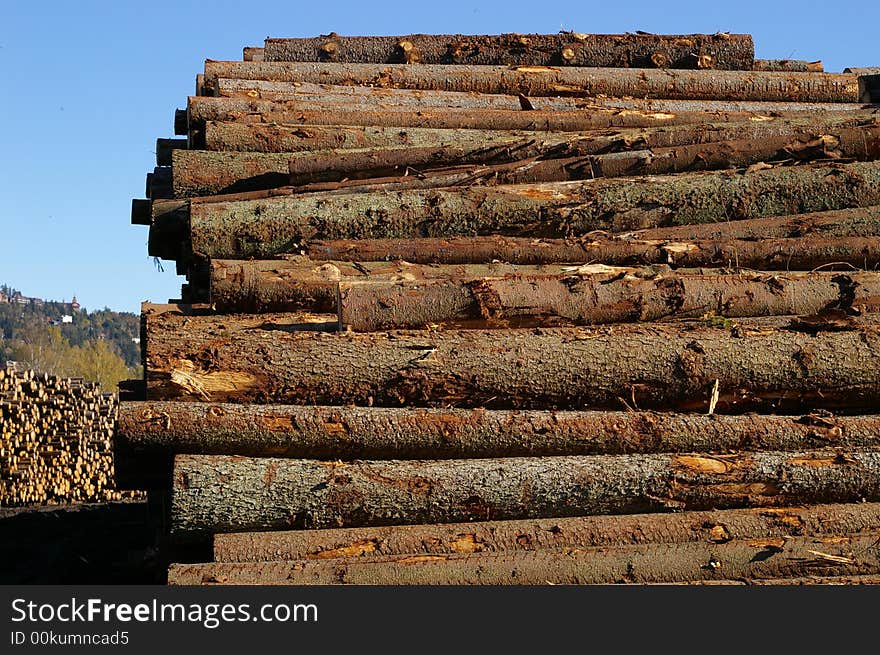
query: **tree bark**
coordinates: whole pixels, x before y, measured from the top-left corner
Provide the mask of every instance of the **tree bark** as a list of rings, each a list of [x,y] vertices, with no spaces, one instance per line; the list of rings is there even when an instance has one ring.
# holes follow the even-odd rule
[[[820,61],[812,61],[781,59],[755,59],[751,70],[773,72],[824,72],[823,63]]]
[[[747,220],[720,220],[714,223],[694,224],[645,229],[620,236],[624,238],[688,241],[693,240],[716,240],[733,239],[757,241],[763,239],[796,239],[858,237],[872,237],[880,235],[880,204],[845,209],[766,217]]]
[[[751,240],[747,238],[688,241],[662,240],[643,240],[627,238],[542,239],[490,236],[478,237],[315,241],[307,243],[306,252],[312,259],[361,262],[401,260],[417,264],[462,264],[495,261],[524,265],[559,263],[583,264],[596,263],[619,266],[666,264],[675,267],[708,267],[717,266],[763,270],[811,270],[818,267],[874,269],[880,267],[880,237],[827,237],[819,235],[794,238]]]
[[[438,167],[482,163],[488,167],[478,176],[494,184],[528,184],[638,175],[657,175],[748,166],[760,163],[841,159],[868,161],[880,158],[880,127],[808,131],[795,135],[784,135],[706,143],[691,143],[675,147],[645,149],[623,148],[618,153],[588,155],[598,144],[579,140],[560,142],[498,142],[493,145],[440,146],[419,148],[399,147],[383,149],[339,150],[293,155],[288,160],[293,185],[352,179],[366,179],[405,173],[409,170],[426,172]],[[232,176],[229,183],[239,182]]]
[[[636,108],[622,107],[587,106],[571,111],[537,110],[475,110],[468,108],[426,108],[415,111],[405,108],[356,107],[299,102],[276,102],[248,99],[201,97],[189,97],[187,113],[181,125],[176,124],[176,134],[188,134],[196,148],[204,145],[203,127],[207,121],[234,121],[252,124],[281,124],[294,126],[315,125],[349,125],[417,128],[558,131],[578,131],[613,128],[657,127],[678,124],[702,124],[707,120],[706,111],[713,112],[712,119],[720,123],[737,122],[768,118],[772,112],[785,117],[805,117],[834,110],[851,112],[862,109],[862,105],[828,103],[823,105],[791,103],[766,103],[704,102],[687,104],[688,110],[670,111],[668,104],[661,101],[646,103],[623,101],[615,104],[636,105]]]
[[[360,64],[352,63],[231,62],[207,60],[205,64],[206,85],[212,85],[218,77],[276,81],[371,86],[537,96],[571,95],[706,100],[722,99],[733,100],[790,102],[871,102],[870,98],[857,75],[818,73],[768,73],[757,71],[709,71],[525,66],[513,67],[501,66]]]
[[[263,47],[243,47],[243,61],[264,61],[265,52]]]
[[[301,309],[317,312],[336,312],[339,282],[360,280],[385,281],[413,281],[467,277],[548,274],[564,274],[566,266],[525,267],[499,263],[478,263],[452,267],[437,267],[412,265],[405,262],[368,262],[364,264],[326,261],[316,262],[304,257],[290,257],[283,260],[262,260],[250,261],[213,259],[210,263],[210,301],[218,311],[228,313],[240,312],[249,313],[295,311]]]
[[[454,406],[501,408],[621,408],[627,404],[642,408],[707,409],[715,384],[718,388],[717,412],[741,412],[753,409],[794,412],[816,408],[872,409],[880,396],[880,336],[876,325],[861,321],[841,326],[808,326],[785,318],[732,321],[717,319],[691,323],[622,325],[588,329],[402,331],[386,333],[317,333],[297,315],[185,316],[173,311],[158,313],[148,308],[142,313],[146,324],[146,359],[148,398],[262,403]]]
[[[524,99],[519,95],[365,86],[341,85],[221,78],[215,81],[214,91],[215,97],[276,103],[275,110],[285,107],[325,107],[329,109],[346,107],[368,110],[376,106],[396,110],[467,109],[475,112],[491,110],[527,110],[567,112],[606,109],[660,112],[752,112],[771,116],[778,112],[789,113],[815,112],[838,114],[843,112],[870,111],[872,106],[861,103],[797,102],[787,101],[778,102],[737,100],[693,100],[620,97],[534,96]]]
[[[876,312],[880,309],[880,273],[717,273],[661,271],[652,266],[645,269],[586,265],[564,273],[522,271],[503,276],[459,277],[451,266],[448,274],[432,279],[416,274],[416,279],[395,281],[363,275],[361,280],[339,280],[338,309],[340,325],[358,332],[413,328],[442,324],[481,328],[585,325],[655,321],[671,318],[699,318],[705,315],[734,318],[818,313],[830,309]],[[434,273],[441,267],[431,266]]]
[[[744,166],[767,161],[802,161],[844,158],[862,161],[880,158],[880,127],[849,128],[814,124],[777,135],[761,129],[754,138],[695,144],[686,133],[674,131],[686,145],[652,148],[642,141],[599,139],[574,135],[552,136],[541,139],[516,137],[473,140],[467,134],[464,140],[425,146],[395,146],[387,148],[340,149],[306,152],[279,153],[173,150],[173,195],[177,198],[235,192],[320,182],[375,178],[463,165],[485,165],[478,177],[499,184],[538,183],[631,175],[653,175]],[[441,176],[436,183],[441,186],[445,181]]]
[[[208,150],[250,152],[294,152],[337,149],[410,147],[419,148],[461,144],[490,143],[509,138],[563,147],[573,142],[577,150],[564,150],[558,156],[581,154],[596,154],[653,148],[660,148],[739,139],[756,139],[785,135],[794,136],[806,133],[823,133],[827,130],[874,125],[874,116],[859,112],[841,112],[808,118],[770,118],[762,120],[721,123],[686,124],[654,128],[548,134],[539,131],[457,130],[430,128],[396,128],[340,125],[299,127],[271,124],[208,121],[205,128],[205,146]]]
[[[284,39],[266,39],[264,60],[278,62],[331,62],[371,63],[568,66],[627,68],[698,68],[750,70],[754,62],[754,47],[751,34],[705,34],[675,35],[629,34],[615,35],[562,32],[557,34],[450,35],[361,36],[343,37],[334,34],[312,38]]]
[[[209,258],[265,258],[297,250],[303,241],[337,239],[437,237],[497,235],[560,238],[584,235],[595,230],[623,231],[680,224],[705,223],[880,204],[880,163],[783,167],[744,173],[698,173],[676,176],[609,179],[545,184],[434,189],[385,193],[312,194],[233,202],[191,203],[189,211],[189,241],[193,252]]]
[[[732,450],[801,450],[826,445],[844,448],[880,446],[880,419],[874,416],[838,416],[814,414],[802,416],[680,414],[676,413],[394,408],[336,406],[259,405],[167,401],[121,403],[116,436],[117,445],[137,457],[178,454],[203,454],[289,457],[335,460],[370,459],[427,459],[680,452],[726,452]]]
[[[232,563],[174,564],[169,568],[168,583],[174,585],[247,584],[287,584],[460,585],[511,585],[651,583],[699,582],[738,579],[749,580],[799,578],[813,575],[832,576],[876,576],[880,571],[880,558],[875,547],[880,531],[829,538],[802,537],[740,540],[717,544],[699,542],[556,550],[516,551],[497,553],[460,553],[429,555],[405,555],[315,560]]]
[[[641,455],[445,460],[325,462],[308,460],[191,455],[175,456],[171,517],[172,532],[184,536],[269,529],[357,527],[559,517],[598,514],[624,514],[657,511],[724,509],[789,506],[797,504],[873,501],[880,499],[880,450],[849,449],[843,454],[830,449],[794,453],[762,452],[716,456],[694,455]]]
[[[551,519],[496,521],[448,524],[217,534],[214,538],[214,561],[221,562],[287,561],[303,559],[320,560],[360,557],[369,558],[399,555],[427,555],[461,553],[482,553],[608,547],[645,544],[702,542],[715,543],[758,538],[775,539],[796,536],[822,537],[880,530],[880,505],[873,503],[822,505],[799,508],[772,508],[632,515],[571,517]]]

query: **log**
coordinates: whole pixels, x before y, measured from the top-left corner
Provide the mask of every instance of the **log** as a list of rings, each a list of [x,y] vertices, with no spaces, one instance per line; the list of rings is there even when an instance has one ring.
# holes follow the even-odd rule
[[[273,529],[330,528],[562,517],[583,515],[788,506],[799,504],[871,501],[880,500],[880,450],[849,449],[844,452],[818,450],[793,453],[765,452],[739,453],[722,456],[688,455],[639,455],[443,460],[325,462],[309,460],[192,455],[175,456],[171,516],[171,533],[190,538],[215,533]]]
[[[666,125],[704,123],[707,117],[706,112],[712,112],[712,121],[725,123],[760,119],[774,112],[788,117],[818,112],[863,110],[863,105],[832,103],[819,106],[794,103],[775,103],[749,104],[725,102],[714,105],[702,103],[688,111],[671,112],[657,107],[662,101],[654,101],[650,108],[634,109],[594,106],[571,111],[474,110],[467,108],[427,108],[416,111],[405,108],[367,108],[298,102],[276,102],[248,99],[201,97],[189,97],[187,109],[180,122],[175,122],[175,134],[188,134],[196,147],[204,146],[204,135],[200,133],[207,121],[236,121],[240,122],[295,125],[347,125],[457,129],[562,131],[577,131],[613,128],[657,127]]]
[[[400,111],[406,108],[412,112],[435,109],[467,109],[475,112],[500,110],[552,112],[564,112],[607,109],[665,113],[698,112],[751,112],[771,117],[777,113],[787,114],[861,112],[876,110],[876,106],[859,103],[726,100],[683,100],[679,99],[618,97],[534,96],[526,98],[520,95],[342,85],[218,78],[214,85],[214,92],[218,98],[238,99],[230,106],[241,106],[242,101],[254,101],[251,107],[262,107],[266,103],[256,101],[269,101],[268,111],[295,108],[324,107],[328,109],[356,108],[365,112],[378,106],[386,110]],[[869,84],[873,78],[865,78]]]
[[[781,59],[755,59],[751,70],[773,72],[824,72],[823,63],[820,61],[812,61]],[[846,72],[854,72],[847,70]]]
[[[587,140],[528,142],[514,142],[458,147],[452,145],[418,148],[400,147],[381,149],[326,151],[292,155],[289,160],[290,182],[295,185],[326,181],[373,178],[406,173],[409,169],[423,173],[439,167],[469,164],[484,164],[487,168],[479,174],[497,184],[526,184],[638,175],[657,175],[748,166],[761,163],[842,159],[868,161],[880,158],[880,127],[809,130],[796,135],[784,135],[646,149],[622,148],[621,152],[585,156],[599,144]],[[225,181],[232,185],[239,182],[232,170]]]
[[[310,194],[249,201],[190,203],[188,240],[193,252],[209,258],[265,258],[296,251],[304,240],[473,236],[489,234],[555,238],[580,236],[596,230],[624,231],[681,224],[705,223],[874,205],[880,204],[880,163],[861,163],[784,167],[748,172],[705,173],[544,184],[416,190],[387,193]],[[172,255],[181,240],[173,236]],[[186,225],[175,223],[175,228],[186,231]],[[162,242],[158,232],[150,242]],[[151,251],[162,251],[158,244]]]
[[[157,455],[200,454],[292,457],[334,460],[371,459],[427,459],[680,452],[726,452],[732,450],[801,450],[824,445],[842,448],[880,446],[880,420],[875,416],[834,416],[826,413],[801,416],[717,415],[638,412],[541,411],[519,410],[328,407],[156,401],[121,403],[116,435],[117,445],[138,458]]]
[[[748,220],[724,220],[712,223],[682,225],[641,230],[619,236],[623,238],[673,240],[683,241],[737,239],[742,240],[820,238],[871,237],[880,235],[880,206],[870,205],[845,209],[766,217]]]
[[[295,126],[271,124],[208,121],[205,126],[205,147],[209,150],[251,152],[294,152],[337,149],[406,147],[419,148],[459,144],[490,143],[509,138],[548,144],[573,142],[577,149],[562,152],[556,156],[579,154],[601,154],[627,150],[677,146],[737,139],[757,139],[774,136],[823,133],[827,130],[862,126],[869,127],[876,124],[877,114],[862,112],[840,112],[808,118],[777,118],[729,123],[684,124],[654,128],[595,131],[549,134],[538,131],[456,130],[429,128],[396,128],[361,126]]]
[[[414,273],[414,279],[394,281],[370,276],[339,281],[338,313],[340,326],[359,332],[413,328],[439,324],[466,327],[531,327],[656,321],[668,318],[699,318],[706,315],[731,318],[816,314],[829,309],[872,313],[880,310],[880,273],[846,273],[829,272],[801,273],[733,273],[675,272],[649,267],[643,269],[586,265],[561,273],[523,271],[501,276],[470,277],[453,273],[457,266],[429,266],[430,271],[449,270],[449,275],[433,279]]]
[[[264,61],[264,47],[251,47],[247,46],[243,48],[243,61]]]
[[[818,267],[828,270],[877,269],[880,265],[880,237],[827,237],[820,235],[795,238],[739,239],[711,239],[691,241],[602,237],[577,239],[546,239],[488,236],[479,237],[316,241],[307,243],[306,252],[311,259],[362,262],[401,260],[417,264],[464,264],[496,261],[522,265],[533,265],[557,263],[582,264],[596,263],[617,266],[665,264],[674,267],[722,267],[761,270],[811,270]]]
[[[661,174],[745,166],[767,161],[849,159],[861,161],[880,158],[880,126],[849,128],[828,124],[805,123],[777,133],[778,123],[771,129],[732,130],[741,134],[751,132],[746,139],[695,144],[688,131],[673,131],[673,136],[653,137],[652,141],[681,141],[686,144],[672,147],[652,147],[637,137],[612,140],[606,136],[598,139],[571,134],[540,138],[497,137],[483,140],[472,139],[470,133],[447,143],[414,147],[409,145],[384,148],[340,149],[293,153],[173,151],[173,195],[178,198],[279,187],[290,183],[298,185],[320,182],[402,175],[411,170],[422,172],[449,166],[504,164],[481,172],[482,177],[500,184],[537,183],[630,175]],[[520,166],[512,168],[509,163],[521,162]],[[712,138],[724,137],[724,133],[716,133]]]
[[[376,64],[338,63],[240,62],[206,60],[205,65],[205,84],[212,85],[217,78],[228,78],[418,89],[538,96],[572,95],[707,100],[715,99],[782,102],[871,102],[871,98],[858,75],[846,74],[743,71],[713,71],[525,66],[515,67],[497,66]]]
[[[176,149],[186,149],[188,146],[186,139],[175,139],[159,138],[156,142],[156,162],[157,166],[170,166],[172,163],[172,152]]]
[[[630,584],[726,581],[730,579],[771,579],[802,578],[814,575],[829,576],[878,576],[880,564],[875,545],[880,536],[880,530],[865,533],[829,538],[803,537],[737,540],[719,544],[701,542],[556,550],[516,551],[497,553],[458,553],[434,555],[406,555],[340,559],[233,563],[177,564],[169,566],[168,583],[172,585],[240,585],[361,584],[384,585],[463,585]]]
[[[619,325],[611,327],[526,330],[433,330],[380,333],[327,333],[301,330],[310,326],[294,314],[187,316],[175,311],[156,312],[147,307],[141,312],[146,325],[146,360],[148,399],[164,399],[298,404],[515,408],[592,408],[695,409],[705,412],[717,387],[719,413],[765,410],[794,412],[839,408],[873,410],[880,395],[880,337],[877,324],[849,319],[824,323],[777,318],[733,321],[715,318],[690,323]]]
[[[250,261],[213,259],[210,263],[210,301],[219,312],[236,313],[284,312],[305,309],[316,312],[336,312],[339,283],[358,280],[387,281],[447,279],[465,277],[524,275],[563,275],[566,267],[558,266],[525,267],[498,263],[481,263],[450,267],[432,267],[412,265],[405,262],[369,262],[365,264],[334,261],[315,262],[305,257],[289,257],[283,260],[262,260]]]
[[[754,62],[754,45],[750,34],[714,34],[666,35],[644,34],[580,34],[564,31],[557,34],[445,35],[416,34],[400,36],[339,36],[334,33],[313,38],[281,39],[265,39],[264,61],[283,62],[331,62],[372,63],[567,66],[624,68],[702,68],[738,70],[750,70]]]
[[[572,517],[551,519],[496,521],[433,525],[421,525],[217,534],[214,538],[214,560],[218,562],[245,562],[299,560],[322,560],[359,557],[368,558],[398,555],[427,555],[461,553],[488,553],[606,547],[647,544],[700,542],[719,543],[735,540],[800,536],[818,537],[880,530],[880,505],[872,503],[796,507],[653,514]]]

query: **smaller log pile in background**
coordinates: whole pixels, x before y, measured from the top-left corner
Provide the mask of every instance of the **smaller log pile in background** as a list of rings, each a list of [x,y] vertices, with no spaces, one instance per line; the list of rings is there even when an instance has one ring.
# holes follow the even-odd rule
[[[18,372],[12,369],[0,369],[0,506],[14,506],[119,500],[134,497],[134,492],[118,492],[115,487],[113,457],[113,432],[118,410],[117,395],[101,392],[96,384],[75,379],[36,374],[32,371]]]

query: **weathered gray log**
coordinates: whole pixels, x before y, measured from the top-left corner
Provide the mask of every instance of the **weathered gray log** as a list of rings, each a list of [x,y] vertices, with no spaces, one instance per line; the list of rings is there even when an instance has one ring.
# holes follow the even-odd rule
[[[276,102],[261,100],[233,98],[189,97],[187,108],[180,121],[175,121],[175,134],[188,134],[196,146],[204,146],[204,135],[199,133],[207,121],[235,121],[249,123],[283,124],[296,126],[309,125],[348,125],[458,129],[564,131],[577,131],[613,128],[657,127],[667,125],[705,123],[707,111],[713,113],[711,120],[722,123],[765,119],[775,112],[788,117],[803,117],[820,112],[862,110],[864,106],[841,103],[814,105],[798,103],[765,103],[705,102],[688,104],[676,103],[678,107],[687,106],[689,110],[677,109],[673,112],[665,101],[652,101],[641,108],[609,107],[594,104],[567,111],[537,110],[475,110],[468,108],[427,108],[416,111],[406,108],[369,108],[299,102]],[[633,100],[614,104],[633,105]]]
[[[599,324],[656,321],[668,318],[699,318],[706,315],[733,318],[817,313],[829,309],[877,312],[880,308],[880,273],[869,272],[761,273],[736,273],[672,272],[650,267],[644,269],[586,265],[561,273],[523,271],[501,276],[470,277],[452,272],[459,266],[428,266],[429,271],[449,271],[432,279],[414,272],[412,280],[372,279],[371,275],[339,281],[338,315],[341,326],[360,332],[413,328],[442,324],[481,327],[520,327]]]
[[[773,72],[824,72],[823,61],[813,61],[782,59],[755,59],[751,70]],[[853,72],[848,70],[844,72]]]
[[[547,184],[435,189],[386,193],[312,194],[233,202],[189,203],[189,242],[193,252],[212,258],[263,258],[296,251],[303,241],[325,239],[395,238],[500,235],[560,238],[584,235],[595,230],[621,231],[693,223],[705,223],[880,204],[880,163],[863,163],[783,167],[744,173],[697,173],[675,176],[605,179]],[[163,239],[157,232],[155,239],[151,233],[151,252],[160,252]],[[172,236],[172,256],[182,238]],[[172,224],[185,235],[187,226],[179,222]]]
[[[285,62],[333,62],[372,63],[501,65],[553,66],[557,65],[622,68],[699,68],[741,70],[752,70],[754,62],[754,45],[750,34],[714,34],[666,35],[644,34],[581,34],[563,31],[557,34],[445,35],[416,34],[400,36],[341,36],[334,34],[310,38],[284,39],[265,39],[264,61]]]
[[[571,517],[552,519],[520,520],[444,524],[217,534],[214,538],[214,561],[222,562],[282,561],[304,559],[326,559],[399,555],[428,555],[454,553],[480,553],[620,546],[637,544],[702,542],[719,543],[743,539],[838,535],[880,530],[880,503],[860,503],[784,508],[771,508],[631,515]]]
[[[478,263],[453,267],[431,267],[412,265],[405,262],[369,262],[365,264],[334,261],[316,262],[306,257],[293,256],[282,260],[227,260],[213,259],[210,263],[210,302],[222,313],[282,312],[303,309],[318,312],[336,311],[339,282],[362,280],[384,281],[425,280],[467,277],[549,274],[564,274],[566,266],[519,266],[500,263]]]
[[[759,270],[811,270],[818,267],[828,270],[877,269],[880,265],[880,238],[859,236],[847,237],[829,237],[819,234],[794,238],[736,239],[711,239],[691,241],[603,237],[575,239],[545,239],[490,236],[443,238],[342,240],[309,242],[305,250],[311,259],[362,262],[401,260],[419,264],[463,264],[496,261],[522,265],[558,263],[581,264],[596,263],[619,266],[665,264],[675,267],[705,267],[718,266]]]
[[[294,457],[334,460],[369,459],[426,459],[678,452],[727,452],[731,450],[800,450],[826,445],[849,448],[880,445],[880,419],[874,416],[836,416],[821,413],[803,416],[719,415],[637,412],[613,412],[456,409],[329,407],[285,405],[248,405],[229,403],[133,402],[120,404],[116,443],[137,457],[154,455],[199,454]]]
[[[251,152],[298,152],[302,151],[363,148],[383,148],[407,146],[412,148],[433,147],[449,144],[480,142],[490,144],[500,139],[515,138],[545,143],[575,142],[578,150],[561,152],[558,156],[569,154],[599,154],[629,150],[687,145],[737,139],[759,139],[765,137],[811,133],[822,134],[828,130],[873,125],[878,116],[868,112],[839,112],[807,118],[776,118],[728,123],[685,124],[653,128],[593,131],[555,134],[537,131],[457,130],[430,128],[398,128],[359,126],[294,126],[271,124],[209,121],[205,127],[205,146],[208,150]]]
[[[731,321],[722,318],[690,323],[619,325],[612,327],[485,331],[481,330],[399,331],[384,333],[325,333],[296,329],[304,320],[293,314],[186,316],[174,311],[156,312],[144,307],[148,398],[234,402],[397,406],[404,405],[509,408],[655,408],[708,409],[714,388],[718,393],[717,411],[724,413],[756,409],[797,412],[817,408],[873,409],[880,396],[880,335],[875,323],[845,321],[843,325],[804,324],[784,318]]]
[[[526,66],[512,67],[500,66],[374,64],[339,63],[239,62],[206,60],[205,65],[206,85],[219,78],[227,78],[356,85],[538,96],[570,95],[709,100],[718,99],[757,101],[806,102],[870,102],[871,98],[857,75],[818,73],[771,73],[756,71],[713,71]]]
[[[172,151],[176,149],[183,149],[187,148],[187,139],[175,139],[159,138],[156,142],[156,162],[157,166],[170,166],[172,163]]]
[[[760,452],[718,456],[696,455],[641,455],[443,460],[325,462],[309,460],[192,455],[175,456],[171,516],[172,532],[188,536],[267,529],[351,527],[634,513],[656,511],[722,509],[880,500],[880,450],[850,449],[845,451],[817,450],[794,453]]]
[[[863,533],[824,539],[820,537],[763,538],[730,541],[718,544],[698,542],[593,548],[570,548],[562,550],[510,551],[499,553],[459,553],[428,555],[400,555],[285,562],[218,562],[203,564],[176,564],[169,567],[168,583],[173,585],[250,584],[364,584],[391,585],[476,584],[482,585],[656,583],[701,581],[802,578],[813,575],[834,576],[878,576],[880,564],[876,546],[880,531]]]

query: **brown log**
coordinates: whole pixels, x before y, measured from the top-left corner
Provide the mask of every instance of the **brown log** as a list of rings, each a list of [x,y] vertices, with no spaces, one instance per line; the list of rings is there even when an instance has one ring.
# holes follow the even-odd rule
[[[372,584],[377,585],[504,584],[513,585],[713,582],[732,578],[749,580],[799,578],[811,576],[877,576],[880,571],[880,559],[875,548],[880,532],[871,532],[829,538],[815,537],[763,538],[730,541],[718,544],[698,542],[555,550],[513,551],[498,553],[460,553],[429,555],[406,555],[314,560],[233,563],[175,564],[169,568],[168,583],[174,585],[245,584]]]
[[[292,153],[173,151],[173,193],[176,198],[277,187],[290,183],[295,184],[404,175],[410,170],[421,172],[448,166],[504,164],[480,172],[480,177],[501,184],[537,183],[629,175],[662,174],[753,165],[760,162],[844,158],[862,161],[880,158],[880,126],[842,127],[833,121],[828,123],[775,124],[763,129],[727,129],[727,133],[748,135],[746,139],[694,144],[693,130],[673,130],[671,135],[646,135],[650,141],[676,144],[672,147],[652,147],[636,134],[616,139],[568,134],[543,137],[500,137],[478,140],[468,133],[442,144],[382,148],[342,149]],[[724,138],[723,129],[708,138]],[[511,168],[510,163],[520,161],[523,165]],[[436,185],[446,183],[441,176]]]
[[[663,177],[624,178],[531,185],[435,189],[386,193],[312,194],[233,202],[189,203],[189,242],[193,251],[209,258],[263,258],[294,251],[305,241],[323,239],[395,238],[500,235],[560,238],[584,235],[597,229],[619,231],[694,223],[705,223],[880,204],[880,163],[866,163],[785,167],[742,173],[697,173]],[[151,252],[162,252],[163,236],[151,232]],[[175,259],[181,238],[171,236],[170,253]],[[175,229],[186,230],[186,226],[174,222]]]
[[[655,543],[724,542],[743,539],[838,535],[880,530],[880,505],[871,503],[801,507],[604,516],[593,516],[511,521],[481,521],[469,523],[235,533],[214,535],[214,561],[221,562],[281,561],[305,559],[369,558],[393,555],[428,555],[458,553],[481,553],[623,546]]]
[[[759,270],[811,270],[818,267],[828,270],[874,269],[880,267],[880,237],[827,237],[820,235],[795,238],[739,239],[712,239],[692,241],[603,237],[576,239],[546,239],[493,236],[448,238],[340,240],[308,242],[306,251],[311,259],[362,262],[399,260],[419,264],[462,264],[497,261],[523,265],[559,263],[580,264],[596,263],[617,266],[664,264],[674,267],[707,267],[718,266]]]
[[[819,73],[769,73],[757,71],[712,71],[524,66],[515,67],[492,66],[329,63],[250,62],[231,62],[207,60],[205,64],[206,84],[210,85],[218,78],[227,78],[389,87],[537,96],[571,95],[709,100],[716,99],[789,102],[872,102],[858,75]]]
[[[690,106],[690,111],[664,109],[662,101],[656,101],[640,109],[588,106],[572,111],[475,110],[468,108],[427,108],[416,111],[406,108],[367,108],[298,102],[276,102],[248,99],[200,97],[189,97],[187,110],[175,130],[177,134],[188,134],[196,146],[204,145],[204,135],[200,133],[207,121],[235,121],[249,123],[283,124],[295,126],[310,125],[348,125],[458,129],[561,131],[579,131],[612,128],[658,127],[666,125],[704,123],[707,117],[706,112],[712,112],[712,121],[723,123],[761,119],[775,113],[790,117],[806,117],[810,112],[834,110],[854,111],[863,109],[862,105],[835,103],[818,106],[793,103],[773,103],[749,104],[726,102],[714,104],[702,103]]]
[[[191,455],[175,456],[171,513],[172,532],[187,536],[269,529],[353,527],[576,516],[594,514],[624,514],[655,511],[724,509],[880,500],[880,450],[847,449],[844,454],[830,449],[789,453],[769,452],[739,453],[722,456],[690,455],[637,455],[447,460],[324,462],[312,460]]]
[[[171,311],[158,313],[144,307],[148,398],[234,402],[396,406],[405,405],[504,408],[675,408],[707,410],[714,388],[719,392],[716,411],[724,413],[756,409],[797,412],[814,408],[872,409],[880,396],[880,357],[878,328],[869,322],[817,325],[781,318],[732,321],[717,318],[694,323],[618,325],[612,327],[523,330],[398,331],[387,333],[322,333],[302,330],[303,318],[290,314],[187,316]]]
[[[369,459],[429,459],[678,452],[727,452],[731,450],[802,450],[826,444],[842,448],[880,446],[880,420],[874,416],[843,416],[821,415],[791,416],[678,414],[674,413],[456,409],[329,407],[219,403],[155,402],[121,403],[116,435],[117,445],[138,458],[158,455],[199,454],[294,457],[334,460]]]
[[[362,275],[362,280],[339,280],[338,311],[340,326],[360,332],[449,324],[465,327],[522,327],[639,322],[678,318],[699,318],[706,315],[733,318],[818,313],[829,309],[877,312],[880,308],[880,273],[735,273],[671,272],[652,267],[642,269],[586,265],[561,273],[524,271],[502,276],[467,277],[454,274],[456,267],[429,266],[429,271],[446,270],[450,273],[435,280],[415,273],[415,279],[394,281]]]
[[[571,66],[623,68],[702,68],[738,70],[750,70],[754,62],[754,47],[751,34],[709,34],[672,35],[634,34],[611,35],[603,34],[580,34],[564,31],[557,34],[446,35],[364,36],[341,36],[334,34],[312,38],[282,39],[265,39],[265,61],[284,62],[335,62],[370,63]]]
[[[781,59],[755,59],[751,70],[773,72],[824,72],[823,63],[820,61],[812,61]],[[844,71],[848,73],[853,71]]]
[[[289,257],[283,260],[262,260],[250,261],[213,259],[210,263],[210,301],[218,311],[229,313],[240,312],[249,313],[294,311],[302,309],[318,312],[336,312],[339,283],[360,280],[385,281],[426,280],[468,277],[521,275],[563,275],[566,267],[556,266],[525,267],[499,263],[480,263],[451,267],[431,267],[412,265],[405,262],[369,262],[365,264],[334,261],[316,262],[304,257]]]

